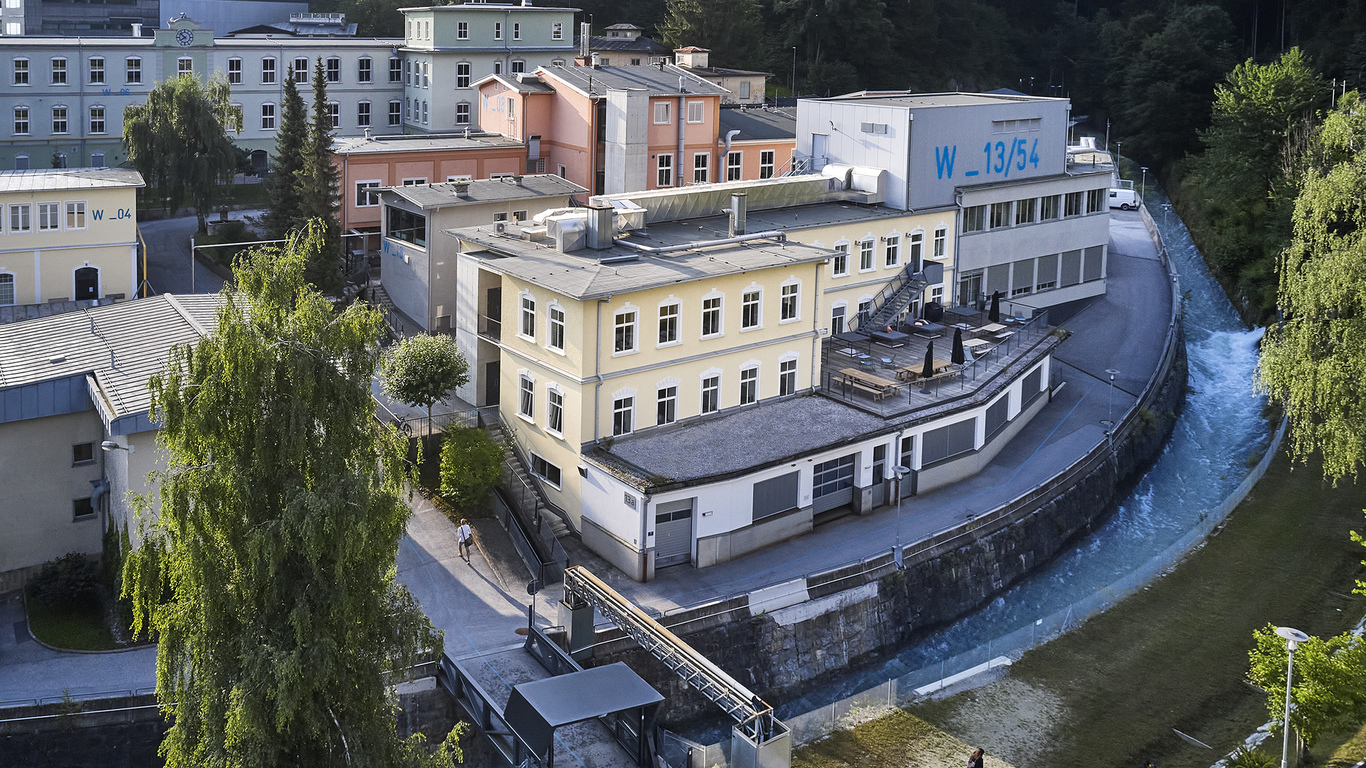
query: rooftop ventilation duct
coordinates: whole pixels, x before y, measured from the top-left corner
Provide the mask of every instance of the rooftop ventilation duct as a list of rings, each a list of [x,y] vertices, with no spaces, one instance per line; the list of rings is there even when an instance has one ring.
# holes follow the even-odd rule
[[[587,246],[594,250],[603,250],[612,248],[615,237],[615,209],[610,205],[598,205],[590,205],[587,209]]]
[[[729,209],[729,236],[733,238],[745,234],[747,214],[747,194],[743,192],[734,192],[731,196],[731,205]]]

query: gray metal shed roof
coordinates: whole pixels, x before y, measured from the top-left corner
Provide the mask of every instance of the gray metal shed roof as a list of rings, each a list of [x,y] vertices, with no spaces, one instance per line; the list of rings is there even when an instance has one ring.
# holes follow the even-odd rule
[[[795,139],[796,119],[796,109],[791,107],[779,108],[722,108],[718,118],[720,133],[723,137],[731,130],[741,130],[740,134],[735,139],[739,141],[756,140],[774,140]]]
[[[507,723],[542,757],[549,752],[555,728],[614,713],[659,705],[665,698],[623,662],[610,664],[513,686],[505,712]]]
[[[474,131],[467,136],[463,134],[443,134],[343,137],[333,138],[332,151],[338,154],[367,154],[393,152],[464,150],[499,148],[515,148],[523,146],[521,142],[499,134]]]
[[[516,177],[393,187],[383,190],[382,195],[394,195],[424,209],[432,209],[455,206],[494,202],[511,201],[580,194],[587,193],[587,189],[573,182],[553,174],[538,174]],[[457,185],[468,185],[464,196],[457,194]]]
[[[679,78],[683,77],[685,93],[700,95],[725,95],[731,92],[672,64],[661,67],[652,65],[619,66],[613,65],[539,68],[538,73],[561,81],[579,91],[592,97],[604,97],[609,89],[628,89],[646,90],[653,95],[679,95]]]
[[[145,185],[142,176],[136,170],[104,167],[88,168],[38,169],[0,172],[0,192],[49,191],[107,188],[139,188]]]
[[[219,298],[216,294],[162,295],[0,326],[0,422],[39,416],[40,405],[11,413],[5,396],[14,392],[16,405],[24,388],[75,376],[93,375],[110,414],[116,418],[146,411],[151,401],[146,382],[162,369],[173,345],[196,343],[203,335],[214,331]]]
[[[821,99],[811,99],[815,101],[852,101],[910,108],[924,108],[978,106],[1019,102],[1029,102],[1068,101],[1064,98],[1045,97],[1022,95],[1011,95],[996,93],[969,93],[961,92],[931,93],[927,94],[895,91],[861,91],[849,94]]]

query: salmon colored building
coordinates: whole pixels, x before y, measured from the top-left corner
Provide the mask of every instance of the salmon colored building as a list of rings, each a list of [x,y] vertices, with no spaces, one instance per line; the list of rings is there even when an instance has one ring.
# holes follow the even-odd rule
[[[339,171],[342,198],[339,214],[344,232],[379,232],[381,223],[380,190],[387,187],[485,179],[499,175],[524,174],[527,167],[527,147],[521,142],[499,134],[479,132],[463,132],[455,134],[440,134],[338,138],[333,145],[333,161]]]
[[[602,194],[686,186],[723,180],[724,149],[719,140],[719,117],[726,90],[673,65],[543,67],[528,75],[493,75],[478,82],[480,126],[526,144],[546,160],[545,169]]]

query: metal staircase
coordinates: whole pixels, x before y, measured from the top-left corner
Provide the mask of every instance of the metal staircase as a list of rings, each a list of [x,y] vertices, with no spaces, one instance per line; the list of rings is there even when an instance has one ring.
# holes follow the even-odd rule
[[[890,281],[874,299],[872,311],[857,314],[847,322],[847,328],[851,331],[869,331],[881,329],[893,323],[922,293],[926,287],[942,281],[943,265],[933,262],[925,262],[921,271],[912,272],[909,264]]]
[[[504,461],[500,483],[509,494],[515,497],[525,521],[535,530],[539,530],[543,520],[549,528],[555,539],[570,533],[570,529],[563,516],[546,498],[538,480],[530,473],[526,462],[517,447],[515,438],[502,423],[490,425],[489,430],[493,438],[504,446]]]

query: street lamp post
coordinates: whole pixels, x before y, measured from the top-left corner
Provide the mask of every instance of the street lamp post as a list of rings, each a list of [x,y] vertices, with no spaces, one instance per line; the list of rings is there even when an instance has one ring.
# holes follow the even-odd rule
[[[1140,201],[1142,202],[1146,195],[1146,171],[1148,170],[1146,166],[1141,167],[1142,172],[1141,185]]]
[[[795,85],[796,64],[797,52],[797,46],[792,46],[793,56],[792,72],[791,85],[792,95],[794,99],[797,97],[797,91]]]
[[[1109,378],[1109,388],[1107,394],[1107,420],[1105,420],[1107,441],[1112,441],[1112,437],[1114,429],[1113,414],[1112,408],[1114,387],[1116,377],[1121,371],[1117,369],[1104,369]]]
[[[901,484],[905,475],[909,474],[912,470],[904,466],[899,465],[893,468],[896,479],[896,521],[895,544],[893,553],[894,561],[899,569],[903,564],[903,553],[900,536],[901,514],[901,505],[902,493]]]
[[[1290,723],[1291,691],[1293,668],[1293,657],[1298,644],[1309,640],[1308,636],[1300,630],[1288,627],[1279,627],[1275,630],[1278,635],[1287,641],[1288,656],[1285,707],[1284,714],[1283,749],[1281,768],[1287,768],[1290,731]]]

